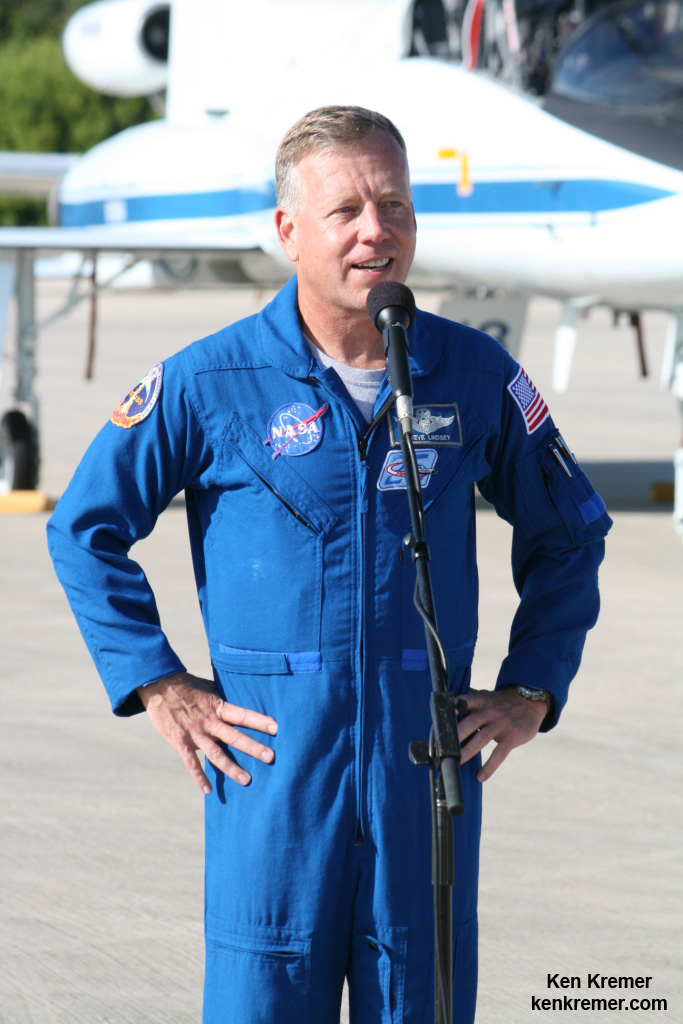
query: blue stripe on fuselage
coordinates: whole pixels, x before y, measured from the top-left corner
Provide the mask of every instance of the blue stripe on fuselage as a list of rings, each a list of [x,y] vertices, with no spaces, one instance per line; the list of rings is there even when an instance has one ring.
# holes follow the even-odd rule
[[[531,213],[541,214],[596,213],[639,205],[673,195],[671,191],[643,184],[595,179],[571,179],[556,181],[509,181],[476,183],[469,195],[458,195],[453,183],[417,183],[412,186],[416,214],[498,214]],[[127,197],[81,203],[60,203],[60,226],[71,227],[162,220],[228,217],[269,210],[275,207],[274,185],[271,181],[264,189],[235,189],[211,192]]]
[[[208,192],[125,197],[79,203],[59,203],[59,221],[61,226],[70,227],[163,220],[227,217],[253,213],[275,208],[274,183],[269,183],[262,189],[234,189]]]
[[[469,196],[459,196],[451,183],[417,184],[413,186],[413,201],[417,213],[445,214],[580,213],[595,213],[638,205],[670,196],[673,192],[644,184],[596,179],[571,179],[554,181],[508,181],[475,183]]]

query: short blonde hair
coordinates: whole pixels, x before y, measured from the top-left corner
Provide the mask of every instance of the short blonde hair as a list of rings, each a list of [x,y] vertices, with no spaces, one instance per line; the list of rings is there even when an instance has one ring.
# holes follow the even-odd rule
[[[301,196],[300,183],[296,174],[296,168],[300,161],[311,152],[317,152],[343,146],[355,146],[374,131],[380,131],[394,139],[403,153],[407,155],[405,142],[400,132],[388,118],[377,112],[359,106],[325,106],[309,112],[293,125],[284,136],[278,148],[275,167],[276,198],[278,206],[291,214],[299,211]]]

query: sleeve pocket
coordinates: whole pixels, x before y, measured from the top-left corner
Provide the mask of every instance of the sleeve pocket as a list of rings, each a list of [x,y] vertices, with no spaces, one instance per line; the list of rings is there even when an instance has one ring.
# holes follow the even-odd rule
[[[576,545],[590,543],[605,536],[612,524],[602,497],[596,492],[579,465],[570,457],[556,456],[557,445],[554,440],[521,460],[517,465],[517,476],[527,514],[537,529],[549,533],[559,530]]]

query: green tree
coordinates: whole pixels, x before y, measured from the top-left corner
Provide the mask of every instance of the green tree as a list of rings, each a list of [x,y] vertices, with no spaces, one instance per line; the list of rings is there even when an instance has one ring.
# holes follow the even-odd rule
[[[75,78],[65,64],[58,39],[49,35],[35,38],[14,38],[0,45],[0,150],[31,152],[82,152],[126,127],[151,119],[154,115],[146,98],[120,98],[104,96],[86,87]],[[0,223],[7,225],[45,223],[45,204],[15,199],[0,202]]]
[[[27,0],[2,0],[0,7],[0,42],[13,38],[29,38],[44,34],[59,35],[71,14],[78,8],[84,5],[83,0]]]

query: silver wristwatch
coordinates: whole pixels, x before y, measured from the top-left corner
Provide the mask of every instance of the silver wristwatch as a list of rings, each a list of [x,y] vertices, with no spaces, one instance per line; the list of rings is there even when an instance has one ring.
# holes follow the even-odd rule
[[[520,684],[513,684],[513,689],[524,699],[535,701],[544,701],[550,711],[552,708],[552,696],[549,691]]]

